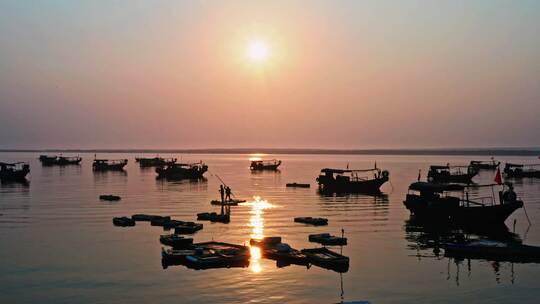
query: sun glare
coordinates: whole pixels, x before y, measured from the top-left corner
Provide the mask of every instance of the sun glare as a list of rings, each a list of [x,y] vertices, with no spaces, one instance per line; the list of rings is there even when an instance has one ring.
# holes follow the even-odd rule
[[[255,62],[263,62],[267,60],[270,55],[270,51],[268,46],[266,42],[261,40],[253,40],[251,41],[250,41],[247,47],[247,55],[249,59]]]

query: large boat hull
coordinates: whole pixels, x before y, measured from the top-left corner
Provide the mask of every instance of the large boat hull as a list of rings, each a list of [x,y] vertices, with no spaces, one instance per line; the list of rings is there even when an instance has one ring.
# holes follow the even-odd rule
[[[380,193],[380,188],[384,183],[388,181],[388,177],[382,177],[368,180],[352,181],[344,181],[325,179],[319,176],[318,180],[320,191],[327,193],[331,192],[338,193]]]
[[[503,224],[508,217],[516,210],[523,207],[523,202],[519,201],[495,205],[477,206],[468,206],[460,205],[459,198],[440,198],[434,201],[430,201],[414,195],[407,195],[407,199],[403,203],[409,211],[420,220],[431,221],[435,222],[438,221],[452,222],[458,224],[463,224],[468,226],[479,225],[498,225]]]

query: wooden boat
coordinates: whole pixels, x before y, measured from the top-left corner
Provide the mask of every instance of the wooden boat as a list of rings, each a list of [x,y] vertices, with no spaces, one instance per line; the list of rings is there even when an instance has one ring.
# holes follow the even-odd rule
[[[246,202],[246,200],[234,199],[230,199],[232,200],[228,200],[224,202],[223,202],[219,200],[213,200],[210,202],[212,206],[213,205],[217,205],[232,206],[236,206],[240,203],[242,203]]]
[[[77,156],[69,156],[71,157],[63,156],[59,156],[56,161],[56,164],[60,166],[74,165],[78,165],[81,163],[82,159],[81,157]]]
[[[320,234],[310,234],[308,238],[309,241],[312,242],[319,243],[323,245],[338,245],[340,246],[347,245],[347,238],[334,236],[328,233],[322,233]]]
[[[30,168],[28,164],[24,162],[6,163],[0,162],[0,181],[19,181],[23,182],[26,181],[26,175],[30,172]]]
[[[346,272],[349,267],[349,258],[340,254],[323,247],[324,248],[302,249],[301,252],[306,255],[309,262],[320,267],[335,270],[339,272]]]
[[[487,240],[469,240],[458,243],[449,243],[443,246],[445,250],[445,256],[456,258],[481,259],[512,262],[540,262],[540,246],[535,246],[525,245],[518,243],[512,243]]]
[[[170,164],[164,167],[160,167],[156,168],[156,173],[158,174],[158,178],[162,178],[174,180],[189,179],[199,179],[203,178],[204,173],[208,170],[208,166],[201,162],[199,163],[188,164],[184,164],[178,163]]]
[[[469,165],[470,166],[457,166],[445,165],[446,166],[431,165],[427,176],[429,181],[435,183],[461,183],[468,184],[472,182],[472,178],[478,174],[478,169]]]
[[[136,222],[132,219],[128,217],[114,217],[113,220],[113,224],[116,226],[126,227],[131,226],[135,226]]]
[[[127,165],[128,161],[127,159],[112,160],[102,159],[94,159],[92,166],[93,170],[96,171],[107,171],[111,170],[115,171],[119,171],[123,170],[126,165]]]
[[[494,170],[498,168],[500,164],[500,162],[492,158],[491,160],[487,161],[480,161],[472,160],[469,165],[471,167],[477,170]]]
[[[250,168],[250,170],[256,171],[269,170],[277,170],[278,168],[281,164],[281,160],[271,159],[273,160],[255,160],[251,161]]]
[[[328,219],[324,218],[303,217],[296,217],[295,219],[294,217],[294,222],[302,223],[317,226],[328,225]]]
[[[457,224],[468,225],[500,225],[516,210],[523,207],[523,202],[515,197],[511,200],[505,199],[507,192],[500,191],[498,205],[494,197],[479,197],[476,201],[470,198],[464,186],[456,184],[438,184],[423,182],[414,182],[409,187],[409,191],[404,202],[405,207],[417,218],[429,221],[449,221]],[[452,192],[457,192],[461,193],[461,197],[456,197],[448,194]],[[486,186],[494,187],[498,185],[483,185]]]
[[[167,158],[155,157],[153,158],[137,158],[135,159],[137,163],[139,163],[140,167],[144,168],[145,167],[162,167],[174,164],[178,160],[175,158]]]
[[[288,244],[281,242],[281,237],[267,237],[260,239],[250,239],[250,245],[260,248],[262,256],[269,259],[276,260],[281,267],[291,265],[289,264],[304,265],[308,265],[308,261],[306,255],[300,251],[290,247]]]
[[[192,249],[188,250],[166,250],[162,249],[162,259],[166,262],[174,262],[186,265],[187,267],[197,269],[221,268],[238,267],[245,267],[249,265],[250,253],[249,248],[245,246],[218,242],[207,242],[203,243],[193,244]]]
[[[51,156],[47,155],[40,155],[39,158],[40,162],[45,166],[51,165],[55,165],[58,157],[55,155]]]
[[[286,187],[303,188],[310,188],[310,184],[299,183],[293,182],[295,183],[288,183],[287,182]]]
[[[540,167],[540,164],[520,164],[506,163],[503,171],[504,175],[508,178],[540,178],[540,169],[537,168]]]
[[[78,156],[73,156],[69,157],[60,155],[60,156],[53,155],[53,156],[44,155],[40,155],[39,158],[40,162],[45,166],[51,166],[56,165],[60,166],[75,165],[79,165],[82,160],[82,158]]]
[[[120,196],[112,195],[100,195],[99,198],[100,200],[113,201],[117,201],[121,200],[121,197]]]
[[[146,214],[133,214],[131,218],[136,221],[146,221],[150,222],[153,220],[163,219],[167,219],[170,220],[171,218],[172,217],[168,216],[150,215]]]
[[[197,215],[197,219],[200,220],[204,220],[214,222],[229,223],[230,221],[230,214],[227,213],[223,214],[219,214],[215,212],[206,212],[202,213],[198,213]]]
[[[343,193],[379,193],[382,185],[389,180],[389,172],[376,167],[372,169],[357,169],[353,170],[349,169],[338,169],[326,168],[322,169],[320,174],[316,179],[322,192]]]
[[[185,248],[190,246],[194,243],[192,238],[186,238],[182,236],[175,234],[168,234],[166,235],[161,235],[160,238],[160,243],[164,245],[170,246],[174,248]]]
[[[185,222],[182,224],[178,225],[174,228],[175,234],[192,234],[198,231],[203,229],[203,224],[191,222]]]

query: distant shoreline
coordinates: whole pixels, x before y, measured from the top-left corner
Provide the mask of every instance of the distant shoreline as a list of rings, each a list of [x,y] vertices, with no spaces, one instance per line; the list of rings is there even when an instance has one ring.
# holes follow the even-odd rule
[[[500,156],[540,156],[540,148],[457,148],[453,149],[449,148],[443,149],[296,149],[274,148],[215,148],[213,149],[0,149],[0,153],[11,152],[55,153],[137,153],[141,154],[146,153],[163,153],[186,154],[253,154],[257,153],[266,154],[302,154],[325,155],[465,155]]]

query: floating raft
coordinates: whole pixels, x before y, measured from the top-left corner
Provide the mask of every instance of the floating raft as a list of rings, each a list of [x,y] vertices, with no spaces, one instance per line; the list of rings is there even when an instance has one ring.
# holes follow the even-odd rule
[[[250,253],[249,248],[245,246],[218,242],[207,242],[201,243],[193,244],[190,249],[184,250],[178,250],[170,249],[168,250],[162,249],[162,262],[164,265],[180,264],[195,269],[223,268],[236,267],[245,267],[249,265]]]
[[[296,183],[297,182],[293,183],[288,183],[287,182],[286,187],[303,188],[310,188],[310,184]]]
[[[302,249],[301,252],[307,256],[309,262],[320,267],[333,270],[340,272],[344,272],[348,271],[349,265],[349,258],[340,254],[323,247],[324,248]]]
[[[332,235],[328,233],[322,233],[320,234],[313,234],[309,235],[308,240],[311,242],[319,243],[323,245],[338,245],[340,246],[347,245],[347,238],[343,237],[337,237]]]
[[[174,248],[185,248],[190,246],[194,243],[192,238],[186,238],[182,236],[175,234],[169,234],[167,235],[161,235],[160,238],[160,242],[161,244],[170,246]]]
[[[112,195],[100,195],[99,198],[100,200],[113,201],[117,201],[121,200],[121,197],[120,196]]]
[[[294,217],[294,222],[296,222],[313,225],[317,226],[328,225],[328,219],[324,218],[303,217],[302,217],[296,217],[295,219]]]
[[[281,242],[281,237],[265,237],[261,239],[250,239],[250,245],[260,248],[262,256],[269,259],[276,260],[278,263],[278,267],[282,267],[287,266],[291,264],[302,265],[308,265],[308,261],[306,255],[300,251],[290,247],[288,244]]]
[[[206,212],[204,213],[198,213],[197,215],[197,219],[200,220],[205,220],[213,222],[229,223],[230,221],[230,215],[228,214],[219,214],[215,212],[211,212],[211,213]]]
[[[240,203],[242,203],[246,202],[246,200],[232,199],[234,200],[230,200],[223,202],[219,200],[212,200],[210,203],[213,205],[217,205],[232,206],[236,206]]]
[[[135,226],[135,220],[132,219],[128,217],[114,217],[112,221],[115,226],[127,227],[130,226]]]
[[[166,219],[170,220],[172,218],[169,216],[149,215],[147,214],[136,214],[131,216],[131,218],[136,221],[146,221],[150,222],[153,220]]]
[[[191,222],[183,222],[183,224],[178,225],[174,227],[175,231],[175,234],[192,234],[198,231],[203,229],[203,224]]]

